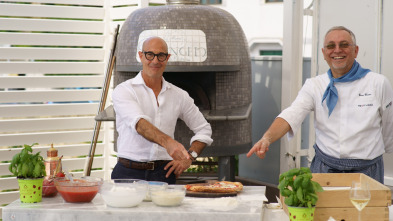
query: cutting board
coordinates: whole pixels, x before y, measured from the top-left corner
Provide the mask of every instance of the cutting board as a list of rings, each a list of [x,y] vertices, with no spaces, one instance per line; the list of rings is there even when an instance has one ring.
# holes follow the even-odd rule
[[[227,193],[218,193],[202,192],[198,192],[186,191],[186,196],[193,197],[210,198],[226,197],[230,197],[237,196],[237,192]]]
[[[193,197],[210,198],[227,197],[237,196],[237,192],[225,193],[220,193],[202,192],[196,192],[186,190],[186,196]],[[211,181],[207,183],[206,183],[188,184],[190,185],[199,186],[203,185],[207,185],[211,182],[213,182],[215,181]]]

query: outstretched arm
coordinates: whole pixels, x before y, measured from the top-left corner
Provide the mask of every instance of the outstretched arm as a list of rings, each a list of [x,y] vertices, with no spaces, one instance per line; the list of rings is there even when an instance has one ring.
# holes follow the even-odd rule
[[[145,138],[150,141],[158,144],[165,148],[170,156],[175,160],[181,160],[190,159],[189,155],[183,145],[176,141],[166,134],[161,131],[145,119],[141,118],[136,125],[136,131]]]
[[[291,128],[287,121],[286,121],[282,118],[277,117],[273,122],[269,128],[262,137],[251,149],[247,154],[247,157],[250,157],[254,152],[259,158],[263,159],[265,157],[266,153],[269,149],[270,144],[274,142],[279,139],[287,133]]]

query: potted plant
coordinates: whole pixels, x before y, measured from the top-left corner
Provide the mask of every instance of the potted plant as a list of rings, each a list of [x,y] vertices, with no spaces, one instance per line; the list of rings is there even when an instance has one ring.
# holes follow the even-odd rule
[[[40,202],[42,199],[42,186],[44,177],[46,174],[44,160],[40,153],[33,154],[32,147],[38,143],[34,143],[31,145],[27,145],[25,144],[23,149],[18,153],[14,155],[11,162],[9,166],[9,171],[17,177],[19,185],[20,196],[21,202],[27,203],[31,203]]]
[[[323,190],[319,183],[312,180],[312,174],[310,169],[306,167],[300,168],[295,168],[281,174],[279,178],[279,183],[278,187],[280,191],[281,196],[285,197],[284,202],[287,206],[290,220],[307,220],[307,216],[309,220],[313,220],[315,208],[315,206],[318,200],[317,192],[322,192]],[[300,210],[300,213],[295,212]]]

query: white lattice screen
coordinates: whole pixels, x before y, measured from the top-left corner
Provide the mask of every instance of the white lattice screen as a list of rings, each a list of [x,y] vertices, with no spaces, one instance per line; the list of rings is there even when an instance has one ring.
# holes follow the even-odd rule
[[[95,123],[94,118],[97,113],[112,40],[112,35],[117,24],[121,24],[133,10],[149,4],[147,0],[8,0],[0,2],[0,192],[0,206],[6,205],[19,197],[17,181],[8,170],[9,162],[14,154],[20,151],[20,146],[26,144],[39,143],[33,151],[40,151],[45,158],[48,147],[53,143],[63,157],[63,167],[71,172],[76,176],[81,176],[89,150]],[[92,175],[107,178],[115,161],[113,150],[113,123],[103,123],[94,159]],[[165,4],[163,0],[150,3]],[[110,95],[106,103],[110,104]]]

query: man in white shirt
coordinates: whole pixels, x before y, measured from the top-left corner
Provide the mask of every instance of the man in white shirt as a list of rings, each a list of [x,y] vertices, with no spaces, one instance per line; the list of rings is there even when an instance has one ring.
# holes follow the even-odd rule
[[[130,178],[148,180],[161,181],[173,184],[183,171],[187,169],[204,148],[212,143],[211,136],[212,132],[210,124],[205,119],[187,92],[166,81],[162,76],[170,56],[166,42],[158,37],[150,37],[143,42],[142,50],[138,54],[144,69],[135,77],[118,85],[113,92],[112,96],[114,109],[116,113],[116,128],[119,134],[117,141],[118,161],[111,175],[111,179]],[[191,139],[191,146],[187,152],[183,145],[173,139],[175,128],[178,118],[182,119],[195,134]]]
[[[322,50],[324,58],[330,67],[327,73],[306,80],[295,101],[277,117],[262,137],[247,154],[249,158],[254,152],[259,158],[263,159],[271,143],[279,139],[287,133],[291,137],[295,134],[305,117],[314,110],[315,129],[316,133],[315,154],[310,167],[313,173],[363,173],[383,183],[384,175],[384,168],[382,155],[393,151],[393,112],[392,108],[393,92],[391,85],[386,77],[362,68],[355,59],[359,51],[354,33],[341,25],[330,29],[326,34]]]

